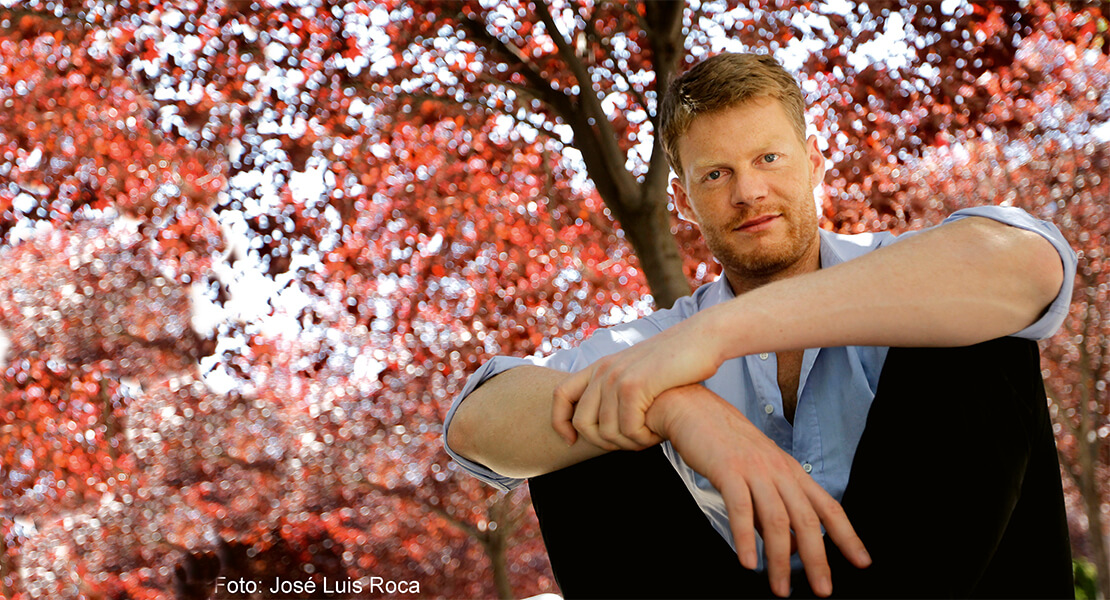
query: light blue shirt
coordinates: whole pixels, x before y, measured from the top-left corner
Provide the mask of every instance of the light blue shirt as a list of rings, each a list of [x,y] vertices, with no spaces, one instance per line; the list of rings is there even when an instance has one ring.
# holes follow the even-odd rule
[[[846,346],[804,350],[793,425],[785,419],[774,353],[743,356],[726,361],[704,385],[735,406],[766,435],[800,462],[805,470],[837,501],[841,500],[887,352],[888,347]],[[447,414],[444,429],[445,450],[466,470],[495,487],[507,491],[524,481],[499,475],[484,466],[464,458],[446,446],[446,432],[461,401],[486,380],[515,366],[532,365],[570,372],[581,370],[600,358],[621,351],[692,316],[700,311],[735,297],[726,278],[721,277],[677,301],[672,308],[657,311],[640,319],[598,331],[577,347],[560,351],[546,357],[515,358],[500,356],[491,359],[472,375]],[[1045,339],[1054,333],[1067,315],[1078,259],[1055,225],[1034,219],[1024,211],[1009,207],[987,206],[960,210],[945,219],[946,223],[973,216],[985,217],[1043,235],[1058,251],[1064,266],[1064,281],[1056,298],[1038,321],[1013,336],[1029,339]],[[710,482],[687,466],[668,441],[662,448],[711,524],[729,543],[733,543],[723,499]],[[910,232],[897,237],[888,232],[842,236],[820,229],[820,257],[822,269],[833,266],[921,232]],[[794,569],[802,568],[799,558],[794,555]],[[762,540],[757,551],[762,558]]]

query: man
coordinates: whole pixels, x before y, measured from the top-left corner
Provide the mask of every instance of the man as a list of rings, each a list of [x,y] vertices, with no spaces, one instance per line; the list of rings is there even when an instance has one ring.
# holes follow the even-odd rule
[[[725,54],[704,61],[674,81],[661,104],[659,133],[673,172],[672,193],[681,217],[696,222],[725,274],[667,310],[597,333],[579,347],[542,359],[495,358],[472,376],[445,423],[448,451],[471,472],[503,488],[616,449],[637,450],[660,443],[710,523],[733,545],[744,568],[766,570],[774,594],[789,595],[791,572],[804,568],[812,592],[824,597],[833,592],[824,530],[837,551],[858,569],[873,561],[839,503],[862,460],[899,449],[879,447],[856,457],[862,434],[900,426],[899,418],[873,424],[869,415],[890,346],[943,347],[971,345],[1007,335],[1039,340],[1052,334],[1066,316],[1076,259],[1056,228],[1015,209],[983,207],[956,212],[939,227],[895,238],[888,234],[839,236],[818,229],[813,191],[823,178],[825,161],[813,136],[806,138],[802,96],[795,80],[768,56]],[[1005,535],[1006,521],[1000,521],[997,537]]]

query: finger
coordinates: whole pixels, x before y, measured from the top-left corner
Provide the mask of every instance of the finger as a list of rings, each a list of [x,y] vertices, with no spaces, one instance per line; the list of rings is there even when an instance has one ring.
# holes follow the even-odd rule
[[[789,596],[790,589],[790,517],[777,489],[767,481],[757,480],[751,483],[755,512],[760,522],[768,575],[772,592],[781,597]]]
[[[811,504],[817,513],[830,538],[837,546],[845,557],[857,568],[865,568],[871,565],[872,560],[863,543],[856,533],[841,505],[834,499],[816,482],[810,479],[805,488]]]
[[[755,570],[758,566],[758,559],[753,504],[750,489],[742,479],[736,477],[734,481],[722,486],[721,490],[728,516],[729,523],[738,557],[741,563],[746,569]]]
[[[642,427],[643,431],[638,434],[639,439],[628,436],[622,428],[620,414],[624,407],[628,405],[632,396],[628,391],[630,386],[614,376],[608,380],[607,385],[603,386],[601,394],[601,406],[599,412],[599,427],[602,437],[626,450],[640,450],[660,442],[661,438],[651,433],[646,427]],[[626,375],[623,381],[627,381]]]
[[[629,439],[637,445],[637,449],[644,449],[661,443],[664,439],[660,436],[654,433],[649,429],[645,428],[643,431],[627,436]]]
[[[600,404],[598,412],[598,429],[600,437],[626,450],[638,450],[642,447],[634,441],[624,436],[620,430],[618,414],[621,402],[613,392],[615,386],[611,383],[600,387]]]
[[[577,439],[578,433],[573,426],[572,419],[575,413],[575,407],[589,380],[591,370],[587,369],[573,374],[558,385],[553,392],[552,417],[552,425],[555,430],[567,443],[572,445]]]
[[[630,439],[642,444],[658,436],[647,427],[646,420],[646,413],[654,401],[654,397],[647,395],[647,391],[633,387],[626,387],[620,390],[620,401],[617,407],[617,413],[615,417],[618,422],[621,434]]]
[[[600,448],[608,450],[619,450],[620,447],[602,437],[598,428],[598,416],[601,401],[599,385],[596,378],[591,378],[590,382],[582,393],[574,412],[572,423],[578,434],[588,442]]]
[[[599,409],[598,428],[599,436],[625,450],[637,451],[647,447],[624,435],[619,428],[619,421],[617,416],[619,408],[618,401],[612,396],[606,397],[603,390]]]
[[[802,488],[793,480],[787,479],[779,488],[779,492],[782,497],[788,513],[796,541],[798,553],[801,559],[811,587],[816,595],[826,597],[832,593],[831,573],[826,556],[823,536],[821,530],[821,521]]]

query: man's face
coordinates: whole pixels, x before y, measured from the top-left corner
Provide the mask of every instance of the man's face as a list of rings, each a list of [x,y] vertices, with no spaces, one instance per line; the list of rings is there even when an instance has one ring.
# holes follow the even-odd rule
[[[684,170],[683,180],[672,179],[672,189],[680,214],[698,224],[712,253],[722,264],[735,289],[738,281],[760,281],[817,269],[819,262],[819,246],[813,188],[824,176],[824,161],[812,136],[804,144],[798,137],[781,105],[774,98],[758,98],[743,104],[696,117],[687,132],[678,141],[678,151]]]

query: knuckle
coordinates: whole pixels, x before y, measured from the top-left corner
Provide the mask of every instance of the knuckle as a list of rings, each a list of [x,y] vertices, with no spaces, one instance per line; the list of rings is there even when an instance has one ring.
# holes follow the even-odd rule
[[[824,563],[806,564],[806,571],[810,577],[817,579],[827,579],[831,575],[831,571],[828,567],[818,566]]]
[[[796,530],[799,528],[810,529],[818,529],[820,526],[820,521],[816,514],[810,511],[805,511],[795,520]]]
[[[755,514],[749,501],[744,500],[740,501],[726,502],[726,509],[730,520],[737,519],[748,524],[747,527],[752,527],[754,532],[754,524],[752,524],[752,519]]]
[[[626,450],[635,451],[639,450],[643,447],[634,441],[628,438],[622,438],[618,444],[622,449]]]
[[[756,534],[755,529],[749,526],[738,530],[733,529],[734,540],[738,546],[754,548],[756,545]]]
[[[552,408],[550,415],[552,422],[555,423],[570,422],[574,414],[568,410],[567,407],[561,406],[560,404],[556,403]]]
[[[740,473],[750,476],[756,468],[756,465],[737,455],[729,454],[721,459],[722,465],[727,472]]]
[[[822,516],[837,518],[845,514],[841,505],[814,481],[808,478],[803,481],[803,485],[812,488],[816,485],[815,493],[807,494],[814,508],[822,514]],[[812,482],[813,486],[808,485]]]
[[[554,388],[552,395],[553,398],[556,403],[563,403],[567,404],[571,403],[570,387],[565,383],[561,383]]]
[[[820,501],[819,506],[829,520],[843,520],[847,518],[847,516],[840,504],[833,499],[829,498],[829,499]]]
[[[790,517],[783,511],[775,511],[774,513],[770,514],[766,520],[767,525],[775,529],[784,530],[789,528],[790,524]]]
[[[727,505],[729,506],[731,510],[750,512],[753,506],[752,500],[750,494],[746,493],[739,493],[734,490],[730,490],[730,492],[725,496]]]
[[[610,450],[616,450],[621,449],[620,444],[616,441],[602,438],[600,440],[599,447]]]
[[[616,383],[618,393],[624,395],[634,394],[638,390],[639,382],[633,378],[621,378]]]
[[[751,499],[747,497],[743,497],[733,500],[731,503],[733,510],[744,513],[754,513],[754,508]]]
[[[795,469],[801,470],[800,464],[790,456],[780,452],[776,452],[767,457],[767,464],[775,472],[784,474],[793,473]]]
[[[644,420],[635,414],[621,414],[619,420],[620,430],[628,435],[631,435],[647,431],[644,425]]]

